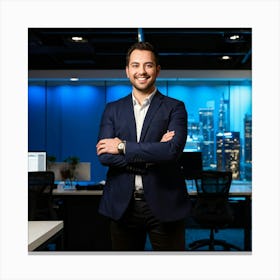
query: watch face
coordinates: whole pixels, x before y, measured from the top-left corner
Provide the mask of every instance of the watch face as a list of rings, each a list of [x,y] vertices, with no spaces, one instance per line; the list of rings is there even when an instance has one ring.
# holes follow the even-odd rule
[[[124,149],[124,143],[120,142],[122,143],[119,143],[118,148],[120,149]]]

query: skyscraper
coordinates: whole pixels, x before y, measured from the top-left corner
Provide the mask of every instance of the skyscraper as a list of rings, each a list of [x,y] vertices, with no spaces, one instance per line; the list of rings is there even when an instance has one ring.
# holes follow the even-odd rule
[[[200,128],[199,123],[192,120],[188,122],[188,138],[186,142],[185,149],[189,151],[200,151],[201,149],[201,142],[202,137],[200,134]]]
[[[201,108],[199,111],[200,133],[202,136],[202,140],[201,149],[203,157],[203,166],[206,167],[213,167],[214,164],[215,166],[214,151],[214,109],[212,108]]]
[[[226,130],[225,119],[225,114],[224,101],[222,98],[220,101],[219,113],[218,126],[219,133],[220,132],[222,132]]]
[[[240,133],[238,132],[219,132],[216,136],[216,143],[217,147],[216,151],[217,159],[217,169],[220,170],[228,170],[232,171],[233,180],[234,179],[240,179]]]
[[[252,116],[246,114],[244,120],[244,164],[245,172],[244,172],[246,181],[247,180],[252,180]]]

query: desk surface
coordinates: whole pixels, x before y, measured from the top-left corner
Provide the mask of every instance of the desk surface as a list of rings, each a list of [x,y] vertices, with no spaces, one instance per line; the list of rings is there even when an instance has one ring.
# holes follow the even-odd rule
[[[239,196],[251,196],[252,194],[252,188],[251,184],[232,184],[230,190],[229,195],[238,197]],[[103,191],[101,190],[74,190],[76,189],[71,190],[67,190],[59,191],[56,189],[53,190],[53,195],[57,196],[62,195],[70,196],[73,195],[77,196],[78,195],[102,195]],[[197,195],[195,185],[190,184],[186,184],[188,185],[188,191],[189,195]]]
[[[233,183],[230,188],[229,192],[229,196],[233,196],[238,197],[238,196],[242,197],[247,196],[245,197],[250,197],[252,194],[252,185],[250,184],[237,184]],[[197,193],[195,185],[195,183],[189,182],[191,183],[187,184],[188,188],[188,191],[189,195],[196,195]]]
[[[99,195],[99,196],[103,194],[103,191],[101,190],[78,190],[74,189],[72,190],[68,190],[66,189],[62,191],[59,191],[56,189],[53,190],[53,195],[57,196],[64,195],[70,196],[73,195],[77,196],[78,195],[83,195],[81,196],[88,195]]]
[[[41,245],[46,241],[57,233],[62,229],[63,229],[63,221],[28,221],[28,251],[32,251]]]

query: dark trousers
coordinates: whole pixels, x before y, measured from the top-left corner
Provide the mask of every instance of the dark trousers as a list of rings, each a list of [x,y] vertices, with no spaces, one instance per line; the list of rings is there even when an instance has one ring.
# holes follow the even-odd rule
[[[158,251],[185,251],[185,220],[181,220],[173,222],[167,222],[165,223],[161,222],[153,216],[150,209],[145,201],[138,201],[132,200],[131,204],[122,219],[118,221],[111,221],[111,227],[112,249],[115,251],[143,251],[145,247],[147,233],[148,234],[153,250]]]

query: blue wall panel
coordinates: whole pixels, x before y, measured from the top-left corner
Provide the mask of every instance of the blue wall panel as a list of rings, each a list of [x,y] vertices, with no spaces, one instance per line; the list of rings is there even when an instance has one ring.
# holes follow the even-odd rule
[[[46,116],[45,111],[46,107],[45,88],[44,86],[39,86],[35,85],[29,87],[28,100],[28,150],[46,150]]]
[[[131,93],[132,87],[131,89],[131,85],[123,84],[119,84],[117,85],[107,85],[106,90],[106,103],[112,102],[117,100],[121,98],[126,96]]]
[[[96,153],[96,141],[97,141],[100,119],[105,106],[105,91],[104,87],[96,86],[75,86],[64,85],[60,86],[51,86],[47,87],[46,95],[47,105],[41,101],[46,99],[42,97],[42,90],[29,88],[29,111],[35,119],[42,119],[39,125],[33,121],[29,121],[29,129],[31,133],[29,144],[30,151],[36,147],[44,147],[48,154],[56,156],[57,161],[62,161],[69,156],[78,156],[82,162],[91,162],[91,173],[92,181],[99,181],[105,178],[106,168],[102,167],[98,160]],[[38,98],[41,102],[41,106],[37,108]],[[46,141],[42,140],[47,133]],[[41,124],[39,132],[37,128]]]

